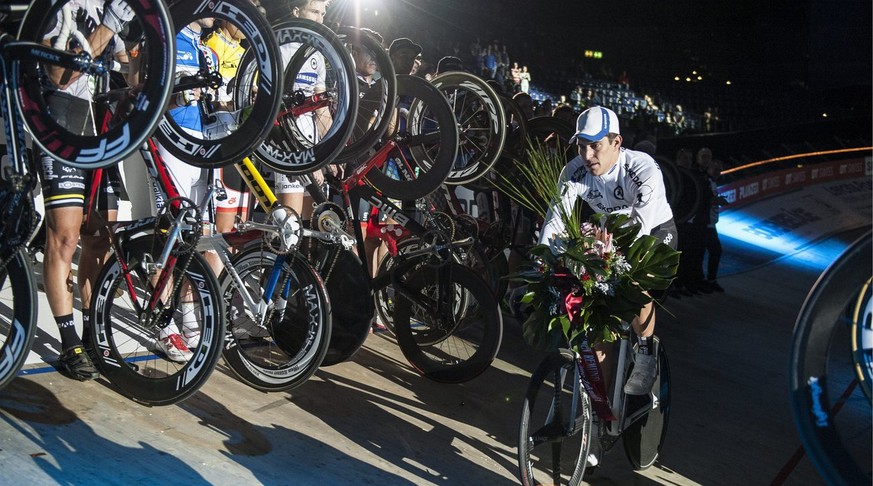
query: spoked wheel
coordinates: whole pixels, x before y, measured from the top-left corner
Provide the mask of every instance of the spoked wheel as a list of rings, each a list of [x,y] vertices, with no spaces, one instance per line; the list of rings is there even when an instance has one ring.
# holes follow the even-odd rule
[[[394,111],[397,101],[397,87],[394,67],[388,53],[377,41],[361,30],[349,26],[340,30],[340,38],[347,46],[353,58],[357,58],[367,69],[373,69],[373,82],[370,86],[358,79],[359,96],[357,112],[355,117],[353,130],[348,142],[336,159],[343,161],[357,160],[373,147],[383,135],[394,117]],[[373,65],[363,64],[372,61]]]
[[[208,265],[199,253],[194,253],[186,266],[180,257],[154,315],[147,310],[157,278],[147,272],[147,267],[159,257],[163,244],[155,241],[152,235],[146,234],[124,242],[123,249],[130,273],[125,273],[120,263],[114,257],[105,265],[96,283],[91,309],[92,314],[91,343],[96,351],[96,362],[101,372],[121,393],[137,402],[153,406],[174,404],[195,393],[207,380],[220,356],[224,334],[224,313],[217,282]],[[186,360],[174,361],[160,350],[157,341],[162,327],[174,333],[195,335],[199,332],[199,344],[190,348],[192,354]],[[179,285],[178,297],[172,297],[173,285]]]
[[[592,440],[597,440],[593,435],[593,410],[588,396],[579,382],[574,356],[571,351],[563,349],[556,353],[549,354],[532,374],[525,397],[520,423],[518,443],[518,463],[521,482],[524,486],[548,484],[561,485],[579,485],[582,481]]]
[[[480,245],[476,243],[472,247],[453,250],[452,260],[457,263],[473,269],[477,274],[486,278],[486,282],[490,284],[493,289],[501,284],[492,262],[488,259]],[[395,332],[393,320],[396,290],[392,284],[378,286],[378,290],[374,292],[375,308],[380,320],[391,332]],[[408,237],[398,242],[397,247],[400,260],[405,260],[404,254],[422,247],[420,237]],[[378,275],[386,279],[397,263],[399,258],[387,253],[379,264]],[[417,266],[429,265],[426,257],[420,257]]]
[[[468,267],[451,262],[439,267],[424,266],[400,276],[394,308],[394,325],[398,343],[405,357],[420,374],[435,381],[446,383],[459,383],[473,379],[488,368],[499,350],[502,337],[502,317],[496,300],[487,283]]]
[[[396,76],[397,82],[398,106],[409,108],[402,111],[398,121],[399,131],[386,142],[392,146],[387,158],[394,159],[399,172],[399,179],[395,179],[379,170],[370,170],[365,177],[373,186],[388,196],[410,201],[424,197],[434,191],[442,184],[452,168],[458,149],[458,131],[454,115],[446,99],[439,90],[422,78],[402,74]]]
[[[353,63],[345,46],[330,28],[307,19],[292,19],[273,27],[279,43],[284,80],[281,105],[278,117],[270,130],[265,143],[257,148],[257,156],[270,168],[288,174],[302,174],[314,171],[333,161],[345,147],[352,133],[358,104],[358,89]]]
[[[249,0],[225,0],[221,2],[174,2],[171,6],[172,17],[182,43],[190,24],[198,23],[207,29],[210,25],[239,32],[243,39],[237,43],[213,37],[203,39],[218,58],[203,56],[207,66],[183,64],[177,65],[178,75],[174,89],[175,97],[156,134],[162,146],[179,159],[196,166],[210,168],[238,161],[252,153],[262,143],[274,121],[279,108],[282,77],[278,45],[269,23]],[[240,70],[241,61],[247,51],[255,59]],[[226,65],[240,62],[235,73]],[[219,32],[212,35],[228,38],[230,34]],[[190,51],[191,45],[177,47]]]
[[[487,173],[497,160],[503,149],[507,134],[506,117],[503,104],[494,89],[481,78],[465,72],[449,72],[437,76],[431,80],[432,84],[443,92],[452,108],[458,124],[460,136],[458,155],[451,172],[446,180],[446,184],[464,184],[478,179]]]
[[[657,459],[666,436],[672,397],[669,364],[666,352],[661,342],[655,337],[655,345],[658,355],[659,373],[649,396],[627,396],[626,415],[630,417],[636,410],[652,408],[649,412],[625,427],[622,437],[623,444],[626,455],[635,470],[641,470],[652,466]]]
[[[90,54],[94,58],[101,58],[111,65],[117,53],[123,52],[126,44],[137,47],[136,62],[140,70],[140,83],[133,88],[109,94],[113,102],[124,100],[125,109],[117,110],[110,124],[102,130],[89,130],[82,127],[100,126],[100,121],[87,120],[88,109],[70,107],[88,103],[75,97],[75,93],[88,92],[94,82],[94,76],[81,76],[79,72],[67,71],[51,62],[50,58],[34,56],[19,62],[17,72],[19,87],[16,98],[23,120],[32,139],[44,152],[69,165],[81,168],[96,168],[114,164],[138,149],[156,127],[170,98],[176,53],[175,34],[165,2],[156,0],[127,1],[127,5],[134,15],[100,53],[98,45],[90,45],[98,38],[89,38],[95,27],[90,21],[101,22],[77,2],[48,0],[34,0],[25,14],[19,32],[19,40],[42,44],[48,40],[51,47],[69,52]],[[59,93],[59,86],[64,86],[71,94]],[[107,95],[98,92],[94,101]]]
[[[323,283],[313,268],[301,258],[285,256],[278,275],[271,274],[277,263],[277,255],[252,248],[236,255],[231,262],[243,283],[242,289],[226,270],[221,274],[221,285],[227,316],[227,334],[223,354],[226,363],[243,382],[256,389],[267,392],[289,390],[306,382],[319,367],[326,353],[331,333],[331,306]],[[271,295],[264,295],[271,276],[276,277]],[[248,297],[257,307],[251,307],[245,302]]]
[[[863,372],[870,376],[870,349],[860,349],[871,344],[869,340],[855,340],[850,334],[852,326],[845,317],[849,315],[861,322],[861,326],[870,329],[869,299],[864,297],[871,278],[873,263],[873,247],[871,233],[867,233],[852,244],[819,278],[808,295],[799,313],[794,330],[789,373],[792,411],[795,424],[807,454],[819,473],[828,484],[871,484],[871,458],[870,451],[871,409],[869,399],[856,389],[857,366],[867,367]],[[858,358],[859,352],[867,356]]]
[[[37,326],[36,315],[36,285],[27,250],[22,247],[6,263],[5,267],[0,270],[0,390],[12,381],[25,362],[33,340]]]

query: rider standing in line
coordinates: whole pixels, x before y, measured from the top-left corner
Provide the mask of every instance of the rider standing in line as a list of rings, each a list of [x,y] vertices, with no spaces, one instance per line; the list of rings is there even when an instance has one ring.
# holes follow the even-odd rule
[[[616,114],[608,108],[597,106],[585,110],[577,119],[577,130],[570,142],[578,146],[579,155],[568,162],[559,178],[560,201],[567,215],[572,211],[577,200],[581,198],[598,214],[620,213],[629,215],[632,222],[640,224],[640,235],[651,235],[675,249],[677,244],[677,233],[671,209],[667,201],[665,188],[660,168],[650,155],[621,147],[622,139]],[[652,389],[657,373],[657,362],[653,353],[652,337],[655,325],[654,303],[649,302],[632,321],[632,326],[639,339],[633,371],[625,386],[625,393],[632,395],[645,395]],[[564,232],[564,222],[556,201],[546,215],[539,242],[548,245],[555,235]]]
[[[92,185],[92,172],[68,166],[47,155],[39,157],[39,171],[44,198],[45,210],[46,243],[43,263],[45,292],[53,316],[59,328],[62,350],[58,363],[71,377],[83,381],[97,378],[99,373],[85,350],[82,339],[76,332],[73,315],[72,263],[81,235],[82,247],[78,262],[77,280],[82,304],[83,334],[87,335],[89,326],[91,285],[98,274],[106,257],[109,245],[108,239],[96,233],[98,225],[89,223],[83,228],[86,192]],[[71,28],[87,35],[86,41],[95,56],[110,48],[119,62],[126,62],[128,56],[117,34],[134,15],[125,2],[114,1],[105,6],[103,0],[69,1],[67,5],[72,9],[73,26],[63,25],[66,20],[58,18],[56,24],[45,37],[43,43],[59,49],[70,50],[83,48],[72,36],[61,38]],[[97,126],[92,103],[94,81],[92,76],[56,68],[47,70],[43,79],[47,92],[46,99],[58,121],[71,131],[94,135]],[[116,219],[121,183],[117,166],[106,170],[98,196],[97,205],[106,221]]]

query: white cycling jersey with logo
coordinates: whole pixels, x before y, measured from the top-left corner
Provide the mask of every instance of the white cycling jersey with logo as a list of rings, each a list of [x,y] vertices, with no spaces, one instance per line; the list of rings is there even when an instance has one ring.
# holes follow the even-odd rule
[[[91,47],[87,45],[87,37],[91,35],[101,23],[103,2],[95,0],[71,0],[66,2],[55,18],[49,21],[55,23],[44,38],[52,47],[63,50],[76,52],[83,51],[90,51]],[[95,90],[95,78],[84,73],[63,89],[57,90],[81,99],[91,100]],[[113,43],[114,48],[113,53],[120,54],[124,52],[124,44],[116,34]],[[91,52],[95,56],[99,54]],[[77,37],[80,33],[82,37]]]
[[[306,97],[326,90],[326,69],[323,55],[319,52],[315,52],[304,62],[297,74],[293,88],[295,90],[301,90]],[[314,113],[302,115],[298,120],[297,125],[310,142],[314,143],[318,141]],[[283,65],[287,67],[294,55],[302,44],[296,42],[280,45]],[[302,123],[305,118],[307,123]]]
[[[640,235],[650,235],[652,229],[672,219],[672,211],[667,201],[665,187],[661,170],[652,157],[645,153],[621,148],[617,161],[609,172],[601,176],[595,176],[589,172],[582,157],[578,155],[566,165],[560,177],[559,184],[561,193],[560,202],[568,213],[572,210],[576,200],[580,198],[587,202],[595,212],[602,214],[620,213],[629,215],[634,223],[641,224]],[[554,205],[547,213],[540,236],[539,242],[545,244],[556,234],[562,233],[565,227],[559,211]]]

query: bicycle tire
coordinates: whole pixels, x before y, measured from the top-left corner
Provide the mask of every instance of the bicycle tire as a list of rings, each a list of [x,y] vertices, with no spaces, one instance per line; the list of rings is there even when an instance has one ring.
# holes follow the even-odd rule
[[[142,82],[135,94],[128,94],[133,98],[126,111],[118,110],[109,126],[95,135],[83,135],[81,128],[68,128],[53,116],[45,98],[56,89],[46,89],[47,82],[43,83],[43,67],[50,65],[45,60],[35,57],[18,61],[17,77],[19,86],[15,98],[21,118],[34,142],[41,150],[67,165],[85,169],[105,167],[116,163],[136,151],[153,132],[164,113],[164,108],[170,98],[176,51],[173,27],[165,2],[158,0],[139,0],[128,2],[135,15],[122,35],[133,37],[139,34],[142,43],[137,53],[142,66]],[[18,35],[19,40],[42,44],[44,37],[51,33],[68,2],[48,0],[33,0],[23,18]]]
[[[173,19],[179,31],[199,19],[210,18],[229,23],[238,29],[244,37],[247,44],[245,50],[250,59],[243,70],[239,68],[233,82],[232,111],[210,113],[205,119],[203,132],[195,134],[182,128],[169,110],[161,119],[155,135],[163,147],[177,158],[197,167],[214,168],[238,161],[251,154],[266,138],[279,110],[283,83],[278,44],[268,21],[249,0],[224,0],[220,2],[173,2],[170,9]],[[212,104],[205,97],[201,97],[199,103],[204,106]],[[219,61],[230,55],[218,51]],[[226,91],[229,87],[222,85],[217,89]]]
[[[652,392],[657,400],[657,404],[646,416],[635,421],[626,427],[622,434],[622,441],[626,456],[635,470],[642,470],[652,466],[657,459],[665,439],[668,426],[672,395],[669,364],[664,346],[656,336],[654,340],[658,356],[659,373],[653,386]],[[627,396],[626,410],[631,411],[650,406],[650,396]]]
[[[700,178],[695,176],[692,170],[696,170],[677,166],[678,182],[677,186],[682,190],[676,194],[674,198],[674,203],[671,207],[674,215],[674,219],[676,223],[684,223],[692,219],[699,209],[705,198],[711,197],[711,192],[707,186],[706,188]]]
[[[828,372],[829,350],[834,333],[842,326],[845,310],[858,296],[859,287],[870,278],[873,265],[873,240],[869,231],[854,242],[825,270],[812,287],[801,308],[794,328],[790,358],[789,381],[792,416],[807,455],[823,479],[830,485],[871,484],[871,472],[862,470],[850,451],[845,445],[835,424],[828,384]]]
[[[523,153],[523,147],[527,139],[527,122],[518,103],[514,99],[498,94],[506,116],[506,136],[503,148],[491,169],[483,176],[465,184],[469,189],[485,191],[493,190],[494,182],[497,178],[497,173],[501,173],[511,168],[514,159],[519,159]]]
[[[9,259],[0,271],[0,390],[15,378],[27,359],[37,327],[37,305],[36,284],[30,262],[30,258],[25,248],[21,248]]]
[[[478,179],[487,173],[495,163],[503,150],[507,132],[505,111],[499,96],[491,86],[481,78],[472,74],[460,71],[442,73],[432,79],[431,83],[442,92],[449,102],[458,123],[459,137],[458,154],[452,169],[444,182],[453,185],[465,184]],[[427,157],[426,153],[414,153],[417,156]]]
[[[860,292],[850,317],[851,321],[852,350],[857,380],[868,401],[873,405],[873,392],[871,392],[871,381],[873,381],[873,279],[868,279]]]
[[[486,276],[486,279],[495,295],[503,295],[498,293],[502,284],[480,245],[476,243],[465,253],[460,253],[456,249],[452,256],[453,261],[459,264],[473,268],[481,276]],[[395,290],[391,283],[380,288],[373,293],[376,311],[382,324],[386,326],[394,334],[393,313],[393,306]],[[421,247],[421,239],[417,237],[409,237],[397,242],[398,255],[402,255],[406,252],[417,249]],[[379,264],[377,275],[387,275],[396,264],[396,257],[389,253],[384,256]],[[420,265],[427,265],[426,257],[421,257]]]
[[[367,86],[362,81],[358,81],[359,89],[358,108],[355,117],[353,132],[346,145],[337,157],[337,161],[352,161],[361,157],[373,148],[386,131],[393,118],[397,102],[397,86],[395,70],[387,51],[375,40],[358,29],[351,27],[346,27],[339,30],[340,39],[344,41],[349,48],[354,44],[360,44],[371,52],[377,67],[379,77],[372,86]]]
[[[329,346],[321,365],[322,367],[334,365],[349,360],[362,347],[370,331],[375,312],[371,278],[357,255],[339,246],[310,240],[312,250],[310,259],[323,279],[331,302],[332,328]]]
[[[175,404],[196,393],[209,377],[221,355],[225,332],[224,313],[218,283],[205,259],[198,253],[193,253],[183,275],[178,265],[174,270],[174,281],[182,277],[191,283],[193,307],[170,304],[166,309],[171,310],[174,323],[179,321],[187,314],[195,318],[200,331],[200,341],[187,363],[173,362],[153,353],[158,330],[141,324],[147,317],[138,313],[130,298],[126,281],[127,274],[131,277],[139,303],[147,302],[151,294],[149,279],[143,265],[155,249],[161,250],[162,245],[156,243],[152,234],[142,233],[123,242],[122,249],[129,273],[125,272],[117,258],[111,258],[104,266],[95,284],[92,300],[92,322],[90,340],[96,355],[95,363],[103,374],[119,392],[136,402],[151,406],[161,406]]]
[[[523,404],[518,437],[518,457],[519,477],[523,486],[532,486],[542,484],[558,484],[575,486],[581,484],[584,476],[592,440],[596,440],[592,435],[594,415],[589,396],[581,385],[573,382],[576,376],[575,369],[576,365],[573,353],[565,348],[546,356],[531,376]],[[566,406],[564,402],[572,402],[572,390],[579,391],[577,413],[573,413],[573,426],[579,430],[568,430],[569,419],[572,406]],[[544,459],[533,454],[537,447],[551,444],[551,450],[543,451]],[[563,472],[564,463],[572,464],[568,478]],[[571,442],[564,456],[564,442]],[[541,480],[545,476],[550,476],[548,481]],[[537,427],[532,423],[536,419]]]
[[[291,390],[305,383],[321,365],[331,339],[331,305],[322,280],[309,263],[297,256],[288,255],[281,269],[279,280],[264,315],[257,314],[255,310],[247,309],[239,288],[226,270],[222,272],[220,282],[227,318],[227,332],[223,355],[226,364],[242,382],[260,391],[270,392]],[[277,259],[275,254],[252,248],[234,256],[231,263],[246,287],[245,291],[262,303],[264,284],[271,274]],[[282,298],[286,278],[291,287],[287,298]],[[285,301],[285,307],[281,314],[277,312],[276,303]],[[264,318],[264,326],[260,328],[257,322]]]
[[[499,350],[502,337],[502,317],[496,300],[487,283],[472,270],[460,264],[450,262],[440,267],[421,267],[408,274],[403,284],[406,290],[415,294],[415,303],[402,293],[396,300],[394,310],[394,325],[398,344],[407,360],[424,377],[442,383],[460,383],[469,381],[488,369]],[[457,308],[458,294],[463,294],[465,298],[464,308]],[[441,308],[434,308],[433,303],[439,304]],[[413,318],[416,322],[413,329]]]
[[[445,180],[451,170],[457,154],[459,140],[457,126],[454,115],[448,102],[439,90],[425,80],[414,76],[397,74],[397,95],[403,103],[410,102],[406,118],[400,120],[398,124],[406,127],[391,138],[398,146],[388,156],[406,163],[397,163],[402,177],[397,180],[378,170],[370,170],[366,176],[367,181],[387,196],[409,201],[422,198],[436,190]]]
[[[317,170],[334,161],[348,141],[354,127],[353,122],[357,112],[358,90],[353,63],[343,43],[328,27],[310,20],[297,18],[277,24],[273,29],[283,55],[284,83],[280,113],[275,126],[271,123],[271,128],[263,144],[257,147],[256,157],[273,170],[292,175],[306,174]],[[295,83],[299,73],[308,59],[311,64],[314,58],[317,64],[320,58],[325,70],[325,94],[331,102],[327,107],[331,117],[330,129],[315,142],[310,136],[314,136],[316,120],[314,110],[308,110],[298,116],[291,111],[302,107],[300,102],[312,94],[298,93],[302,88]],[[284,58],[293,52],[289,59]]]

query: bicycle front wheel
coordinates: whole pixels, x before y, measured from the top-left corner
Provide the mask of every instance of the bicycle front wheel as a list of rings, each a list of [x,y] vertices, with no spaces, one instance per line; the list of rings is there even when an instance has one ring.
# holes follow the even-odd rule
[[[91,342],[96,350],[97,364],[101,372],[124,395],[139,403],[153,406],[170,405],[181,401],[193,394],[206,382],[220,356],[224,335],[224,313],[217,282],[208,265],[199,253],[195,253],[187,266],[179,260],[164,290],[165,295],[152,311],[147,304],[154,293],[155,276],[148,274],[147,267],[159,258],[163,243],[154,244],[153,235],[145,234],[123,243],[124,258],[128,273],[115,257],[105,265],[96,283],[91,308]],[[160,352],[157,343],[163,327],[177,333],[199,334],[199,345],[190,349],[192,355],[183,362],[175,361]],[[180,285],[178,298],[170,296],[170,287]]]
[[[13,71],[19,86],[16,99],[21,116],[35,144],[52,157],[71,166],[88,169],[103,167],[116,163],[140,148],[145,139],[152,134],[169,100],[176,55],[174,33],[165,2],[158,0],[142,0],[125,2],[133,12],[133,18],[115,35],[92,22],[100,23],[97,13],[86,8],[79,2],[47,0],[34,0],[25,14],[18,36],[19,40],[49,45],[56,49],[77,53],[86,53],[93,58],[101,58],[114,69],[129,56],[138,67],[139,77],[132,81],[133,88],[107,93],[95,92],[98,76],[88,75],[53,64],[50,58],[34,56],[17,62],[18,68]],[[95,120],[87,109],[58,109],[58,98],[72,106],[103,101],[117,106],[111,121]],[[99,41],[106,32],[109,39],[105,49]]]
[[[789,373],[792,412],[804,449],[821,476],[830,484],[871,484],[871,463],[869,437],[871,426],[871,410],[869,399],[845,401],[844,406],[837,404],[851,397],[835,401],[832,397],[843,395],[854,386],[855,367],[861,365],[851,351],[852,340],[846,316],[863,298],[864,285],[870,281],[873,264],[873,240],[869,232],[852,244],[819,278],[808,295],[800,311],[794,328]]]
[[[269,23],[250,0],[224,0],[220,2],[174,2],[170,8],[180,39],[191,42],[186,33],[190,24],[211,25],[217,28],[215,32],[202,38],[210,55],[202,55],[201,66],[179,65],[174,105],[161,120],[156,137],[164,148],[182,161],[198,167],[212,168],[238,161],[254,152],[266,138],[279,110],[283,81],[278,44]],[[184,100],[190,97],[196,98],[190,105],[178,106],[180,97]],[[240,41],[231,40],[228,31],[242,37]],[[243,58],[251,60],[243,66]],[[190,79],[198,74],[202,78]]]
[[[241,381],[256,389],[268,392],[290,390],[305,383],[319,367],[326,353],[331,333],[331,307],[322,280],[309,263],[300,258],[286,255],[281,262],[275,254],[253,248],[234,256],[232,266],[241,280],[242,288],[226,270],[222,272],[221,285],[227,316],[228,331],[223,353],[224,360]],[[277,278],[272,295],[265,295],[264,290],[270,277]],[[246,303],[247,299],[258,305],[251,307]]]
[[[0,390],[14,379],[24,363],[30,350],[37,326],[36,287],[28,253],[23,247],[17,251],[0,271]]]
[[[279,114],[268,134],[266,141],[257,148],[257,157],[275,171],[296,175],[312,172],[330,163],[340,154],[352,134],[358,103],[358,90],[353,63],[345,47],[333,31],[323,25],[307,19],[293,19],[272,27],[279,42],[283,72],[285,80]]]
[[[518,463],[521,482],[524,486],[547,484],[562,485],[579,485],[582,481],[592,440],[598,440],[592,435],[593,412],[589,397],[579,382],[574,356],[571,351],[563,349],[556,353],[549,354],[532,374],[525,397],[520,422],[518,442]]]
[[[409,75],[396,75],[397,82],[398,106],[409,109],[401,109],[398,122],[399,131],[390,139],[397,147],[387,155],[397,163],[400,178],[396,180],[380,170],[370,170],[365,177],[373,186],[388,196],[409,201],[424,197],[437,189],[445,180],[451,170],[458,151],[458,129],[452,110],[442,93],[424,79]]]
[[[497,160],[503,149],[507,133],[506,118],[503,105],[495,90],[482,79],[469,73],[461,72],[449,72],[437,76],[431,81],[446,97],[450,104],[457,120],[460,134],[460,144],[457,158],[445,183],[455,185],[464,184],[477,180],[488,172]]]
[[[450,262],[440,267],[421,266],[403,275],[395,286],[395,296],[393,322],[398,344],[405,357],[420,374],[434,381],[445,383],[459,383],[471,380],[488,368],[498,352],[502,338],[502,317],[496,300],[487,283],[471,269],[460,264]]]

